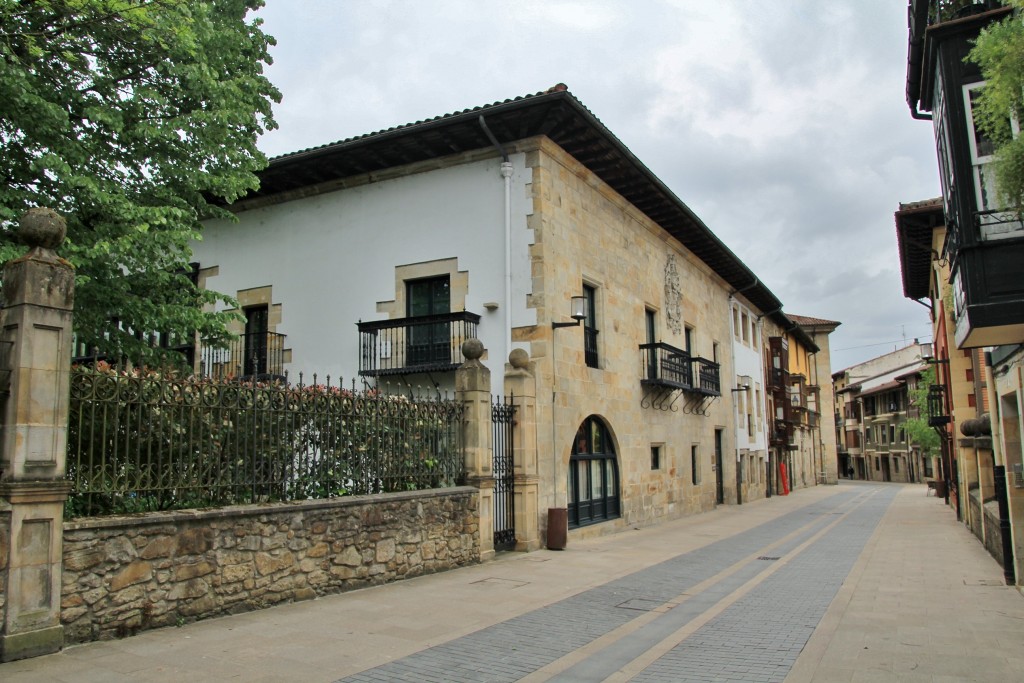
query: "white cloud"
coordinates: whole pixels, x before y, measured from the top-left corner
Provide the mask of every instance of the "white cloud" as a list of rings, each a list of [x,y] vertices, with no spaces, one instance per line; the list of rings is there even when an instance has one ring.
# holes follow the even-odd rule
[[[336,2],[325,0],[268,0],[266,29],[280,40],[270,74],[285,95],[276,115],[282,128],[261,142],[268,153],[279,154],[545,89],[561,81],[761,277],[792,312],[843,321],[836,340],[851,347],[869,343],[868,335],[896,340],[914,319],[927,326],[926,310],[902,298],[892,220],[898,204],[939,194],[930,125],[911,119],[903,99],[906,52],[906,4],[889,0],[753,2],[741,0],[694,3],[690,0],[473,2],[469,0]]]

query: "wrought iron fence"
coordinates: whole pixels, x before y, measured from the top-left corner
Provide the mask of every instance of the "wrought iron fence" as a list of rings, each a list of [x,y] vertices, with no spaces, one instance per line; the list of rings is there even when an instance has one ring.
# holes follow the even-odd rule
[[[119,371],[101,364],[97,367],[76,367],[72,369],[68,451],[68,476],[73,486],[67,513],[77,516],[319,498],[454,486],[463,481],[462,408],[457,401],[439,398],[413,398],[334,385],[314,383],[254,382],[169,377],[143,370]]]

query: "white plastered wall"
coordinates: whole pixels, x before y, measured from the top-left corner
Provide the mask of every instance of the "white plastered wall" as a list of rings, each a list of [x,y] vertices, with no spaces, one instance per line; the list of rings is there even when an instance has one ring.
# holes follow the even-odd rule
[[[487,350],[486,361],[493,373],[501,373],[509,351],[505,326],[505,194],[498,156],[455,164],[438,166],[357,185],[238,212],[239,222],[213,221],[205,227],[203,240],[193,246],[200,268],[218,267],[206,286],[229,295],[252,287],[273,286],[273,304],[281,305],[281,320],[276,330],[287,335],[286,345],[292,352],[288,372],[351,379],[359,371],[358,322],[387,318],[377,304],[396,299],[395,267],[457,258],[457,269],[468,274],[465,310],[482,315],[478,333]],[[536,324],[535,311],[525,307],[531,284],[528,250],[533,238],[525,223],[533,204],[526,194],[532,171],[524,166],[524,154],[512,155],[512,326]],[[500,307],[489,312],[482,304],[496,301]]]

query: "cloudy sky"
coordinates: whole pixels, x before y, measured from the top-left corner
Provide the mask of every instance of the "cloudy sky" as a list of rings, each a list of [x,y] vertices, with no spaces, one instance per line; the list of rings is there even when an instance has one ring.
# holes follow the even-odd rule
[[[833,371],[892,350],[916,337],[931,339],[926,309],[902,297],[893,215],[899,203],[939,196],[931,123],[911,119],[904,97],[907,37],[905,0],[628,0],[504,0],[267,0],[264,29],[278,40],[269,76],[284,94],[275,114],[280,128],[264,137],[260,147],[272,156],[543,90],[561,82],[682,199],[784,302],[786,312],[841,321],[831,341]]]

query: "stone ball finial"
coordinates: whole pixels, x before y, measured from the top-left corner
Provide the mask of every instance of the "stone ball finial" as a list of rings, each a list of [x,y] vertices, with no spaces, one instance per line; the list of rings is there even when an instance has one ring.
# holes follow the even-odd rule
[[[18,234],[21,240],[30,248],[40,247],[45,249],[54,250],[60,246],[66,237],[66,220],[58,213],[52,209],[40,207],[30,209],[23,214],[20,220]]]
[[[520,369],[527,369],[530,361],[529,354],[524,349],[518,348],[511,351],[508,358],[510,364],[513,368]]]
[[[467,361],[472,360],[477,360],[482,357],[484,351],[484,347],[481,341],[475,338],[471,338],[464,341],[462,345],[462,352]]]

